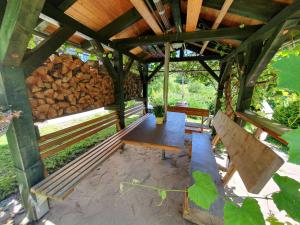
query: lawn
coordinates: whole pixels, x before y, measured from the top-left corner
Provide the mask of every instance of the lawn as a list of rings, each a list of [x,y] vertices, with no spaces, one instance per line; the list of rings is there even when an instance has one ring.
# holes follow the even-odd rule
[[[49,173],[52,173],[85,152],[90,148],[101,142],[116,132],[115,126],[106,129],[95,134],[88,138],[69,147],[55,155],[44,160],[45,166]],[[2,136],[0,139],[0,201],[6,198],[17,191],[17,185],[16,176],[14,171],[14,167],[11,156],[9,148],[7,143],[6,136]],[[65,128],[65,124],[61,126],[59,125],[49,125],[44,127],[40,129],[40,133],[43,134],[50,133],[60,129]],[[126,120],[126,125],[128,125],[137,119],[137,116],[132,116]],[[84,119],[85,120],[77,120],[76,123],[79,123],[89,119],[91,119],[96,116],[92,116]],[[74,125],[74,122],[67,125],[69,126]]]

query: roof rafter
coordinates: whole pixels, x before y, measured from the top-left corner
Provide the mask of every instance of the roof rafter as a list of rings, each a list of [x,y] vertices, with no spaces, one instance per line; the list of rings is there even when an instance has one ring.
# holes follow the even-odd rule
[[[232,4],[234,0],[225,0],[225,1],[215,21],[212,26],[213,31],[214,30],[218,28],[226,14]],[[203,45],[200,51],[200,54],[204,54],[203,53],[209,42],[210,41],[205,41],[203,44]]]
[[[187,5],[187,10],[186,27],[186,32],[191,32],[195,31],[197,27],[200,14],[201,10],[201,8],[203,0],[188,0]]]
[[[218,40],[226,38],[231,39],[239,39],[243,40],[248,37],[256,31],[261,25],[255,25],[253,26],[247,26],[243,28],[223,28],[215,30],[203,30],[192,32],[186,32],[178,34],[178,33],[173,34],[155,35],[136,37],[132,38],[118,39],[112,41],[113,46],[121,48],[131,48],[135,47],[139,45],[145,45],[162,44],[166,42],[174,42],[187,41],[192,42],[212,40]]]
[[[182,24],[181,19],[180,4],[180,0],[172,0],[171,4],[172,10],[172,14],[174,21],[176,29],[177,32],[180,33],[182,32]]]

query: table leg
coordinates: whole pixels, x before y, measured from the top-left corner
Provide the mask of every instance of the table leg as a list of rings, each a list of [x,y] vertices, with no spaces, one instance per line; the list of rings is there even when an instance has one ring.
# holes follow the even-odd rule
[[[162,150],[162,160],[165,160],[166,158],[165,154],[165,150]]]

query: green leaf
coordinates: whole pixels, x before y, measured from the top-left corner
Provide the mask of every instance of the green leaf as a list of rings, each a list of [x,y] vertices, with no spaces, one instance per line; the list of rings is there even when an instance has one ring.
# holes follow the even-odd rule
[[[285,57],[277,61],[273,64],[273,67],[278,70],[278,87],[285,88],[298,92],[300,92],[300,84],[299,86],[300,80],[299,72],[300,70],[300,57],[298,56],[292,55],[288,57]]]
[[[252,198],[245,198],[241,207],[237,205],[232,202],[226,202],[224,208],[224,224],[227,225],[265,225],[265,222],[257,200],[256,200]]]
[[[279,210],[285,210],[288,215],[295,220],[299,222],[300,222],[300,183],[286,176],[281,176],[277,174],[276,173],[273,177],[274,180],[279,187],[281,192],[275,193],[272,196],[273,200]]]
[[[165,200],[167,196],[167,192],[163,190],[161,190],[159,191],[159,195],[163,201],[164,200]]]
[[[283,225],[285,224],[279,221],[278,220],[274,215],[270,215],[266,220],[267,221],[271,224],[269,225]]]
[[[217,188],[216,187],[214,182],[209,174],[203,173],[199,171],[193,171],[192,175],[195,181],[193,185],[188,188],[188,195],[189,199],[197,205],[205,209],[209,209],[211,205],[215,202],[218,196]]]
[[[300,128],[285,132],[281,137],[288,142],[289,152],[289,162],[293,163],[298,164],[300,165],[300,147],[299,143],[300,137]]]

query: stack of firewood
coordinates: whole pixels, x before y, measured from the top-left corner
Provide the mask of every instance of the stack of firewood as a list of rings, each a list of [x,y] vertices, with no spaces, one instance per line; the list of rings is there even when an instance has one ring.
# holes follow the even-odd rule
[[[129,73],[126,77],[125,82],[124,80],[124,85],[125,99],[128,100],[129,100],[141,97],[142,91],[142,84],[141,80],[139,76],[133,73]]]
[[[113,81],[110,76],[102,71],[99,71],[99,67],[92,67],[89,63],[85,63],[76,57],[68,55],[52,55],[47,61],[30,75],[27,77],[26,82],[28,86],[28,94],[32,109],[33,115],[35,121],[40,121],[61,116],[85,111],[101,107],[110,105],[114,103],[114,92]]]

